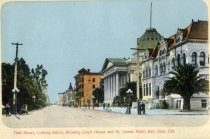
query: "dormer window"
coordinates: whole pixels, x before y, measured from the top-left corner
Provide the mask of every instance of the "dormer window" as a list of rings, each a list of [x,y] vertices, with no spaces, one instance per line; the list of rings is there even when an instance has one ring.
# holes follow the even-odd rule
[[[183,38],[183,34],[182,31],[178,30],[178,31],[175,37],[176,37],[176,43],[177,43],[181,42]]]

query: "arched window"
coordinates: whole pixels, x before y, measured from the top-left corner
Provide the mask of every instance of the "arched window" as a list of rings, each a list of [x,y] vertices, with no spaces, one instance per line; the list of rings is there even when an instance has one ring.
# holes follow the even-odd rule
[[[152,68],[148,67],[148,77],[151,77],[151,69]]]
[[[192,63],[193,65],[197,65],[197,54],[198,53],[194,52],[192,54]]]
[[[160,74],[162,74],[163,70],[163,66],[161,62],[160,67]]]
[[[186,54],[184,52],[181,59],[181,63],[182,65],[186,64]]]
[[[200,66],[205,66],[205,54],[206,53],[202,52],[200,54]]]
[[[155,69],[155,75],[158,75],[158,66],[156,64]]]
[[[146,79],[148,76],[148,67],[146,67]]]
[[[180,55],[179,53],[176,58],[176,66],[179,66],[181,64],[181,60]]]
[[[159,86],[156,86],[155,93],[156,99],[158,99],[160,94],[159,91]]]
[[[143,71],[143,78],[145,78],[145,68]]]
[[[175,58],[172,58],[172,62],[171,65],[173,69],[175,66]]]
[[[163,73],[167,72],[166,71],[166,65],[164,61],[163,66]]]
[[[167,64],[168,70],[169,72],[170,70],[170,62],[169,60]]]

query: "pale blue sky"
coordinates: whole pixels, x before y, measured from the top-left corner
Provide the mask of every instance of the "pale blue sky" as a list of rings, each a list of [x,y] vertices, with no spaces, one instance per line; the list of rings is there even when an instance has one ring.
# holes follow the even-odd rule
[[[52,102],[56,102],[57,93],[65,91],[68,87],[70,82],[74,83],[74,77],[79,69],[83,68],[88,68],[92,71],[97,72],[101,70],[104,60],[108,57],[112,58],[131,57],[133,52],[130,48],[136,47],[136,39],[144,33],[146,28],[149,28],[149,24],[150,2],[153,1],[153,6],[152,27],[156,28],[159,33],[164,37],[168,37],[176,33],[177,28],[183,28],[190,24],[192,19],[197,20],[208,20],[207,7],[202,0],[98,0],[94,1],[72,2],[14,2],[5,4],[2,8],[2,62],[14,63],[15,47],[11,45],[11,42],[19,42],[24,44],[19,49],[19,57],[23,57],[26,61],[30,68],[35,68],[37,64],[42,64],[48,70],[47,80],[49,85],[48,90],[49,97]]]

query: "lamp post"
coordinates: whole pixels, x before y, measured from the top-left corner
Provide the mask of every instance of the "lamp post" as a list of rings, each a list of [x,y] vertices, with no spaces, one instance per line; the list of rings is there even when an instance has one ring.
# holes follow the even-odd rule
[[[130,97],[133,92],[131,89],[129,89],[126,91],[128,94],[128,107],[127,111],[128,109],[127,114],[130,114],[131,113],[130,104],[130,100],[131,102]]]
[[[139,110],[140,106],[139,107],[139,102],[142,98],[143,97],[142,92],[140,94],[140,89],[139,89],[141,86],[141,78],[140,80],[141,76],[140,71],[141,60],[140,62],[140,57],[144,57],[144,55],[139,55],[139,52],[143,52],[147,49],[137,48],[131,48],[131,50],[135,50],[137,55],[136,66],[136,72],[137,70],[136,76],[137,82],[136,80],[137,84],[136,86],[137,94],[137,114],[139,114]]]
[[[24,44],[16,43],[11,43],[11,44],[16,46],[16,55],[14,61],[15,61],[14,76],[14,88],[12,89],[13,95],[13,113],[16,114],[17,114],[17,94],[19,91],[19,89],[17,87],[17,69],[18,55],[18,47],[19,45],[23,45]]]
[[[34,109],[35,107],[35,102],[36,96],[34,94],[32,97],[34,104]]]
[[[125,102],[126,98],[126,97],[122,98],[124,99],[124,106],[126,103],[125,104],[126,100]]]
[[[92,96],[93,109],[94,109],[94,102],[95,96]]]

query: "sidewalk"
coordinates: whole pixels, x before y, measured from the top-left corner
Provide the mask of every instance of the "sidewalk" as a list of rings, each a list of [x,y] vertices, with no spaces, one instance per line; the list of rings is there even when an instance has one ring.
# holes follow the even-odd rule
[[[180,112],[180,110],[172,109],[146,109],[146,115],[206,115],[210,114],[208,110],[204,111],[206,110],[202,111],[196,111],[184,112]],[[110,107],[109,109],[107,108],[103,109],[103,107],[96,107],[93,109],[97,110],[111,112],[120,113],[125,114],[127,108],[125,107]],[[137,108],[131,108],[131,114],[136,115],[137,115]]]

